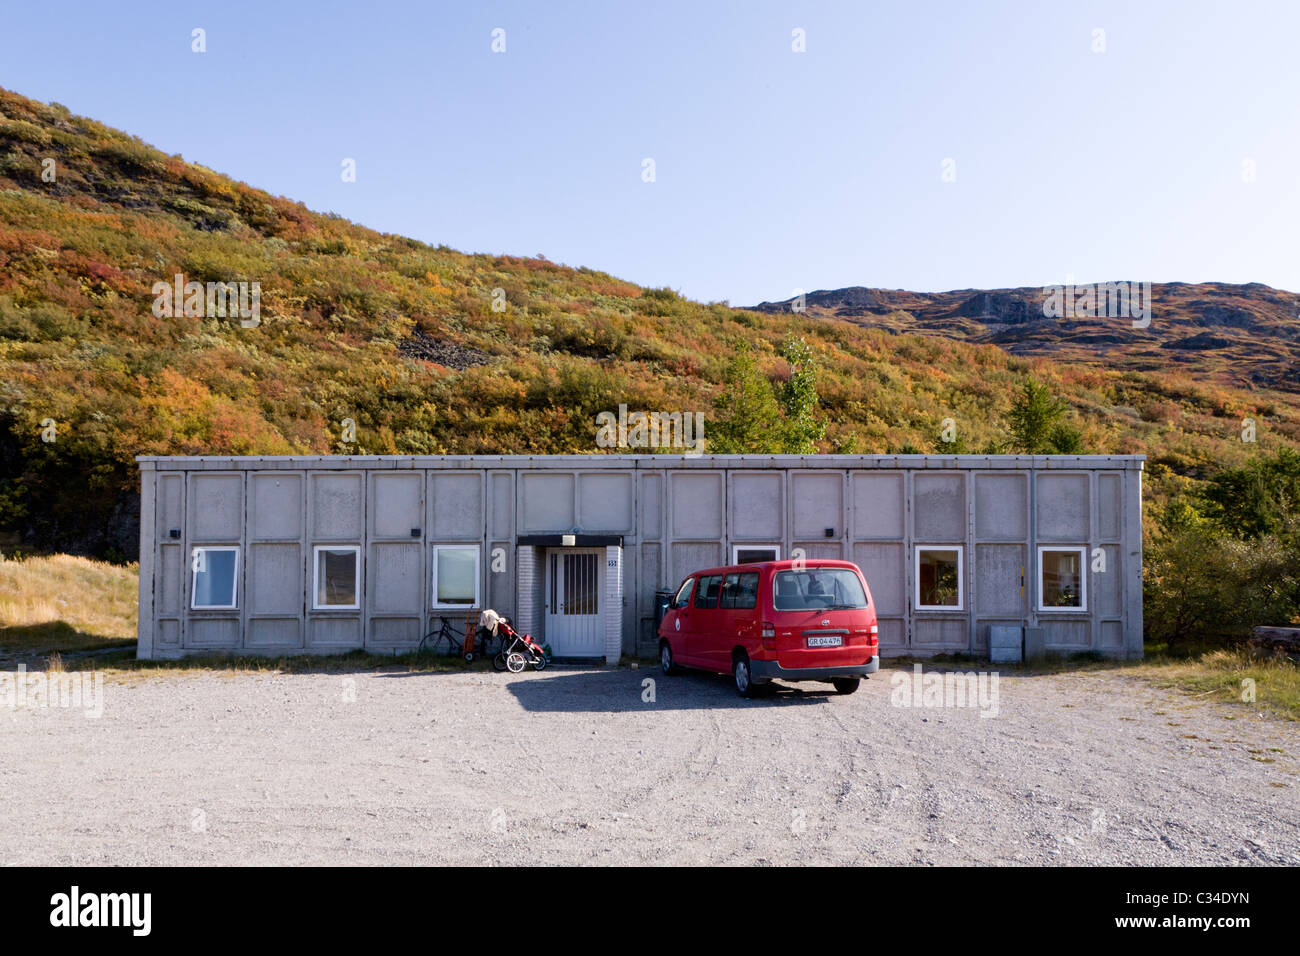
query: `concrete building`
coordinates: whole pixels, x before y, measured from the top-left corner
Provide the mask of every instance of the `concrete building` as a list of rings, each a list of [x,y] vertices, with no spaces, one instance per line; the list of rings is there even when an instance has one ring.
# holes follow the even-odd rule
[[[622,655],[655,654],[655,591],[674,588],[687,573],[704,567],[769,558],[848,558],[863,568],[876,601],[883,655],[987,652],[1008,634],[1048,651],[1095,650],[1116,658],[1142,655],[1141,536],[1141,456],[593,456],[142,457],[139,656],[170,659],[199,652],[271,654],[408,651],[445,616],[459,626],[480,607],[491,606],[551,645],[556,656],[616,662]]]

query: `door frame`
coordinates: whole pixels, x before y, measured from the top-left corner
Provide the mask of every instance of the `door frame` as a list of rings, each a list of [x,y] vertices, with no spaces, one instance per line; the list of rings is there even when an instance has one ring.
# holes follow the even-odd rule
[[[606,549],[602,547],[563,547],[544,547],[542,564],[543,610],[546,640],[550,644],[555,657],[585,660],[605,657],[605,601]],[[552,607],[552,594],[554,589],[555,601],[559,601],[564,555],[592,555],[595,567],[595,612],[590,615],[572,615],[590,620],[591,634],[582,638],[586,644],[588,637],[592,648],[589,653],[573,653],[561,646],[561,642],[569,637],[563,633],[565,615]]]

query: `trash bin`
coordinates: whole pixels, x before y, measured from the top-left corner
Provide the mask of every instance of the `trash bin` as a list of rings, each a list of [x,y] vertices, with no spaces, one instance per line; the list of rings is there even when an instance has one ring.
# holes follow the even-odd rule
[[[670,604],[675,596],[675,592],[670,590],[659,590],[655,592],[655,618],[654,631],[657,638],[659,626],[663,619]]]

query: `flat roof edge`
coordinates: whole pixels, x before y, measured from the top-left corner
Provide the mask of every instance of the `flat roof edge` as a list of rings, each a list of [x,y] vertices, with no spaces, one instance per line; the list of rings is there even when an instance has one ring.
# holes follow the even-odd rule
[[[588,455],[385,455],[363,456],[332,455],[266,456],[136,456],[140,470],[251,470],[259,467],[341,469],[384,468],[456,469],[482,468],[521,469],[570,468],[761,468],[990,469],[1052,469],[1143,470],[1146,455],[887,455],[643,455],[594,454]]]

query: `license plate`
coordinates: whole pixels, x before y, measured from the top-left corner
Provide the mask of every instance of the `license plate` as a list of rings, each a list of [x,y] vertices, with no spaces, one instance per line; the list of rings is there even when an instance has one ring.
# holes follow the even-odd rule
[[[837,635],[827,635],[823,636],[810,636],[806,639],[808,648],[821,647],[837,647],[842,646],[843,640],[841,636]]]

